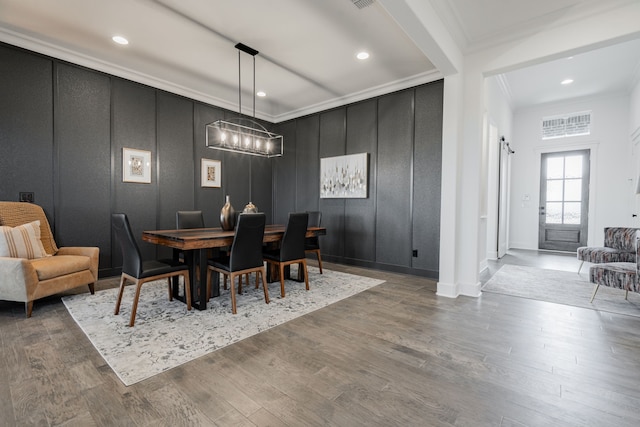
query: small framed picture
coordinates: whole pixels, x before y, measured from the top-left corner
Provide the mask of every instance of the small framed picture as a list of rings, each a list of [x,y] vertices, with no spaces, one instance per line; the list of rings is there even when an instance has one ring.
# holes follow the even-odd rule
[[[144,183],[151,183],[151,152],[149,151],[139,150],[127,148],[123,148],[123,182]]]
[[[202,158],[201,161],[201,187],[210,187],[221,188],[221,160],[213,160]]]

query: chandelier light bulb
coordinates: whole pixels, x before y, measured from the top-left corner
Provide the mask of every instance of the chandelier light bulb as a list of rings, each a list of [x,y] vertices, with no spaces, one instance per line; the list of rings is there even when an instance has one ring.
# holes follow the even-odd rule
[[[239,139],[237,135],[233,135],[233,140],[235,146],[236,144],[237,146],[238,142]]]

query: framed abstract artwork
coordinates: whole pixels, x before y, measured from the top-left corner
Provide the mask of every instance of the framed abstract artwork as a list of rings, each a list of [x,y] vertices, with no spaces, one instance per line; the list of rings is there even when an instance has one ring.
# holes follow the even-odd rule
[[[356,154],[324,158],[321,159],[320,172],[320,198],[367,198],[368,176],[368,153]]]
[[[201,161],[201,187],[210,187],[221,188],[221,160],[213,160],[202,158]]]
[[[123,182],[142,183],[151,183],[151,152],[149,151],[139,150],[127,148],[123,148]]]

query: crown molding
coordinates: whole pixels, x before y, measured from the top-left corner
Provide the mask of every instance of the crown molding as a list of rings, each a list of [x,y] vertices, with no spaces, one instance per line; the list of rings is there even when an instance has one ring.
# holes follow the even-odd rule
[[[344,96],[325,101],[300,109],[284,113],[273,117],[272,122],[278,123],[311,114],[323,111],[364,100],[427,83],[439,80],[444,78],[441,72],[435,70],[418,74],[404,79],[398,80]]]
[[[211,105],[233,111],[237,111],[238,105],[205,93],[180,85],[106,61],[87,55],[5,28],[0,27],[0,41],[61,60],[136,82]],[[307,107],[274,115],[256,111],[256,118],[273,123],[277,123],[344,105],[437,80],[445,77],[438,71],[434,70],[374,87],[369,89],[324,101]]]

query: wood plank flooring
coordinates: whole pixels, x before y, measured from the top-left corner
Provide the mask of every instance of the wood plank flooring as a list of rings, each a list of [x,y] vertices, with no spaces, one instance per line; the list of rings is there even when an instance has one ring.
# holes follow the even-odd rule
[[[326,263],[326,268],[386,279],[386,283],[129,387],[123,385],[71,318],[58,296],[35,302],[32,318],[26,320],[22,304],[0,301],[0,425],[6,426],[342,426],[639,426],[640,416],[640,319],[496,294],[451,299],[435,296],[436,282],[427,279]],[[98,290],[115,286],[117,279],[100,280]]]

